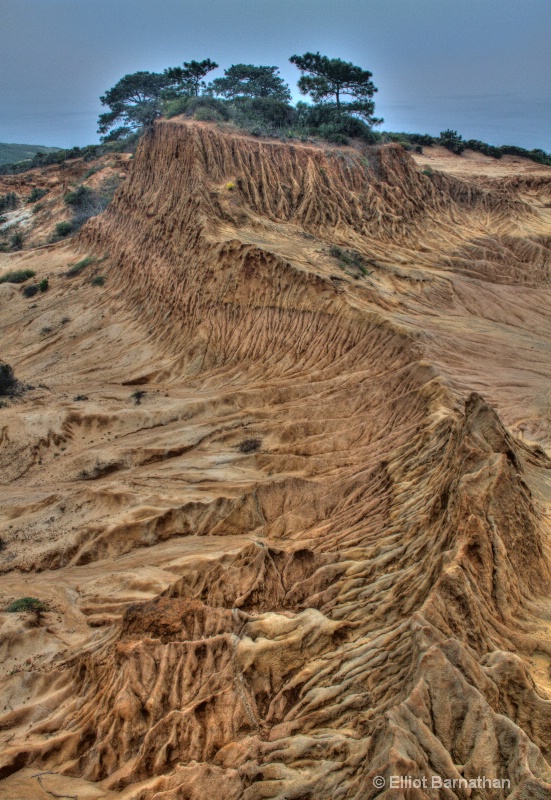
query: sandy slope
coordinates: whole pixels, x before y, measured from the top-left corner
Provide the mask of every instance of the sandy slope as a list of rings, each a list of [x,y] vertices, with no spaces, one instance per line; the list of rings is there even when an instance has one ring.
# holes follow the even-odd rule
[[[10,798],[48,797],[48,791],[76,796],[204,800],[216,790],[231,798],[467,797],[466,792],[378,790],[373,775],[491,776],[510,779],[515,798],[544,798],[551,792],[551,624],[549,552],[551,425],[550,169],[433,151],[431,176],[396,145],[357,151],[265,142],[173,119],[143,142],[124,185],[105,214],[89,222],[75,244],[0,257],[0,271],[27,265],[50,280],[50,291],[28,301],[12,285],[0,285],[2,356],[32,388],[0,411],[1,606],[22,595],[39,596],[51,609],[38,621],[31,615],[2,614],[2,788]],[[96,259],[77,279],[65,276],[68,267],[90,252]],[[90,284],[97,273],[107,277],[103,287]],[[500,789],[470,797],[505,797]]]

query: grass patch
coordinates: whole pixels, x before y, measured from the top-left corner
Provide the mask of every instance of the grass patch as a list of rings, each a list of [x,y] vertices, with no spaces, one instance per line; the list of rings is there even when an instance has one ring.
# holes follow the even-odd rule
[[[83,259],[75,264],[65,273],[66,277],[75,277],[79,275],[82,271],[95,262],[95,258],[88,256]]]
[[[91,285],[96,286],[104,286],[104,285],[106,281],[105,277],[101,275],[97,275],[99,276],[94,276],[91,280]]]
[[[4,275],[0,277],[0,283],[11,283],[20,284],[35,276],[36,273],[33,270],[27,269],[23,270],[18,270],[9,272]]]

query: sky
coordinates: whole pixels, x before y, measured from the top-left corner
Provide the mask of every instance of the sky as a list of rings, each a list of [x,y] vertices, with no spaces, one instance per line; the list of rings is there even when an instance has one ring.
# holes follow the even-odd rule
[[[546,0],[273,0],[0,0],[0,141],[68,147],[98,142],[97,118],[103,109],[98,98],[125,74],[143,70],[156,71],[188,61],[210,57],[221,67],[209,77],[221,76],[224,68],[236,63],[278,65],[296,100],[301,99],[295,85],[300,73],[288,60],[292,54],[313,51],[350,61],[372,72],[376,87],[376,115],[384,117],[383,130],[437,134],[447,128],[457,129],[465,138],[476,138],[495,145],[508,144],[551,150],[551,2]]]

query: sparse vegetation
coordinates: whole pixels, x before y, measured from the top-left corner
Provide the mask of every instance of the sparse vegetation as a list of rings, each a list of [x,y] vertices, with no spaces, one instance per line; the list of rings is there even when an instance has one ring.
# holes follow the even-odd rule
[[[18,284],[23,283],[30,278],[34,277],[36,273],[32,270],[28,269],[12,271],[7,273],[0,277],[0,283],[13,283]]]
[[[92,286],[104,286],[106,281],[105,277],[101,275],[97,275],[92,278],[90,282]]]
[[[44,278],[38,284],[40,292],[46,292],[49,288],[49,282],[48,278]]]
[[[88,396],[79,394],[72,398],[74,402],[79,402],[86,401],[88,400]]]
[[[110,202],[121,179],[117,176],[112,176],[105,179],[97,190],[92,189],[82,184],[78,185],[75,189],[67,193],[64,199],[66,204],[72,207],[73,211],[72,224],[72,229],[77,230],[90,218],[103,212]]]
[[[22,292],[25,298],[30,298],[36,295],[39,291],[39,284],[30,284],[32,285],[27,285],[22,288]]]
[[[18,204],[18,199],[16,194],[12,191],[0,196],[0,212],[17,209]]]
[[[83,259],[72,266],[69,269],[65,274],[65,276],[70,278],[75,277],[79,275],[89,266],[95,262],[95,258],[88,256]]]
[[[140,405],[143,398],[145,397],[146,393],[144,390],[136,390],[131,396],[131,397],[134,401],[136,405]]]
[[[33,187],[30,195],[26,199],[26,203],[29,204],[34,203],[42,199],[48,192],[48,190],[41,188],[37,187]]]
[[[23,249],[24,240],[24,236],[22,231],[15,231],[11,237],[10,241],[10,245],[11,249],[17,251]]]
[[[355,250],[349,249],[345,250],[335,245],[331,246],[329,253],[332,257],[338,259],[340,268],[346,271],[349,266],[357,270],[363,275],[368,275],[372,273],[367,269],[365,260],[363,256]]]
[[[13,396],[19,393],[21,387],[14,374],[13,368],[8,363],[0,363],[0,396]]]
[[[551,165],[551,155],[540,149],[528,150],[524,148],[508,145],[494,146],[478,140],[464,140],[455,130],[444,131],[437,137],[428,134],[408,133],[397,133],[383,132],[379,134],[381,143],[395,142],[400,144],[407,149],[413,149],[440,145],[447,146],[454,151],[461,150],[470,150],[480,152],[487,156],[499,159],[504,155],[516,155],[546,165]]]
[[[77,476],[77,480],[95,480],[118,470],[121,465],[121,461],[116,461],[100,462],[98,459],[95,464],[88,469],[82,469]]]
[[[92,167],[86,171],[83,177],[83,180],[86,180],[98,172],[104,169],[105,169],[105,165],[102,165],[98,166]]]

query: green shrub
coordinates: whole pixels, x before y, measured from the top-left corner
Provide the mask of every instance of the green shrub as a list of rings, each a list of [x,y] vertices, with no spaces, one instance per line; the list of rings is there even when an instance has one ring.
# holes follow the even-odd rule
[[[38,283],[40,292],[46,292],[49,288],[49,282],[48,278],[44,278]]]
[[[224,121],[224,117],[215,109],[210,108],[206,107],[201,107],[197,109],[194,115],[194,119],[199,121],[212,122],[219,122]]]
[[[255,98],[239,98],[228,106],[232,120],[239,126],[249,130],[256,127],[267,133],[271,131],[277,132],[283,128],[290,129],[297,119],[297,113],[294,108],[287,103],[272,97],[257,97]]]
[[[349,144],[349,139],[341,131],[333,129],[331,126],[324,126],[320,131],[320,135],[326,140],[332,143],[339,145],[345,145]]]
[[[488,144],[478,140],[471,140],[473,139],[465,141],[465,149],[469,149],[473,151],[481,152],[485,155],[499,159],[503,155],[500,148],[492,146]]]
[[[296,127],[301,129],[303,133],[317,136],[337,144],[344,144],[344,138],[360,138],[370,144],[381,140],[381,135],[375,132],[362,120],[349,114],[337,110],[335,105],[327,103],[312,106],[299,102],[296,108]]]
[[[429,167],[427,167],[422,170],[422,174],[428,177],[431,177],[433,174],[433,170]]]
[[[14,601],[6,607],[6,612],[11,613],[33,612],[39,614],[48,611],[48,606],[44,603],[36,598],[30,597],[24,597]]]
[[[441,132],[439,138],[439,143],[452,152],[459,155],[465,150],[465,143],[463,140],[461,135],[455,130],[448,129]]]
[[[538,163],[547,165],[551,165],[551,155],[540,149],[534,149],[530,151],[520,147],[509,145],[505,145],[498,148],[503,155],[515,155],[530,159]]]
[[[106,280],[104,276],[98,275],[99,276],[94,276],[91,281],[92,286],[104,286]]]
[[[64,221],[57,224],[55,228],[55,233],[58,238],[63,238],[69,235],[73,230],[73,226],[71,222],[67,221]]]
[[[80,207],[86,204],[89,200],[92,194],[92,190],[81,184],[73,191],[67,193],[64,198],[66,204],[76,207]]]
[[[34,187],[26,201],[27,204],[35,203],[44,197],[48,192],[47,190],[42,188]]]
[[[0,277],[0,283],[14,283],[18,284],[23,283],[30,278],[35,276],[35,271],[28,269],[23,270],[11,271]]]

